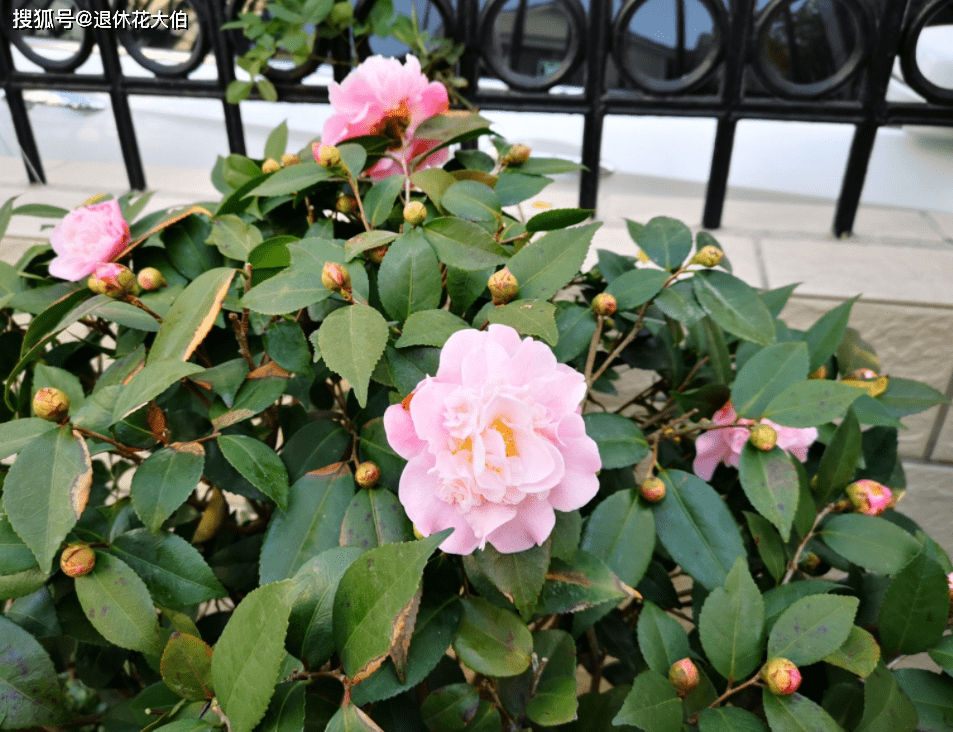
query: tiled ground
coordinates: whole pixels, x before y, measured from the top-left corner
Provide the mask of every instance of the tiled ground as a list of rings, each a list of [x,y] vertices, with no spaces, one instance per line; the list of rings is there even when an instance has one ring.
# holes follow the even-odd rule
[[[801,284],[782,316],[794,327],[805,328],[833,306],[851,296],[862,294],[852,313],[851,323],[875,346],[887,374],[921,380],[953,397],[953,214],[886,207],[861,207],[852,237],[838,240],[830,234],[834,205],[829,201],[732,189],[725,205],[722,228],[714,232],[732,261],[736,274],[755,287],[775,287],[797,282]],[[906,419],[909,429],[901,435],[901,453],[906,460],[909,489],[901,507],[953,552],[953,410],[936,408]],[[633,248],[623,218],[643,222],[658,214],[679,218],[697,230],[700,225],[704,191],[702,186],[616,173],[602,177],[598,218],[605,223],[596,235],[594,247],[632,254]],[[129,189],[122,166],[94,163],[47,161],[48,187],[29,187],[20,159],[0,157],[0,201],[19,194],[18,203],[38,202],[72,208],[98,192],[123,193]],[[147,210],[218,198],[206,170],[148,167],[148,183],[156,191]],[[13,220],[0,247],[0,259],[13,261],[42,234],[40,220],[19,218]],[[563,176],[540,197],[556,207],[577,205],[577,180],[572,176]],[[596,262],[593,251],[587,264]]]

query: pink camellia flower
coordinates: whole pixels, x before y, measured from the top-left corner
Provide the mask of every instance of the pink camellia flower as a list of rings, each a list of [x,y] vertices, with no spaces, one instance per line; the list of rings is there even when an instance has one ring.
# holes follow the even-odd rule
[[[857,512],[873,516],[879,516],[889,507],[893,494],[889,488],[873,480],[863,479],[850,484],[845,488],[845,492]]]
[[[452,527],[454,531],[440,546],[447,553],[468,554],[490,542],[500,553],[518,552],[543,543],[554,529],[555,510],[571,512],[596,496],[601,463],[596,443],[586,435],[580,404],[587,389],[582,374],[558,362],[549,347],[530,338],[522,339],[512,327],[491,324],[486,332],[471,329],[454,332],[442,349],[437,376],[425,378],[403,402],[389,407],[383,416],[386,433],[393,450],[409,461],[400,479],[399,498],[416,529],[424,536]]]
[[[130,230],[122,215],[117,201],[111,200],[106,202],[74,210],[67,214],[50,235],[50,243],[57,256],[49,262],[49,271],[52,276],[71,281],[77,281],[91,274],[98,266],[114,259],[128,246],[130,239]]]
[[[710,480],[718,463],[722,462],[733,467],[738,467],[740,454],[751,433],[747,426],[756,422],[749,419],[739,419],[730,401],[713,415],[713,424],[724,427],[710,430],[699,436],[696,441],[696,456],[693,468],[696,475],[704,480]],[[760,422],[772,427],[777,434],[777,446],[793,454],[802,462],[806,460],[809,446],[817,439],[818,433],[816,428],[794,428],[781,426],[765,419]],[[736,427],[725,427],[728,425],[739,425]]]
[[[372,177],[380,179],[403,171],[402,161],[407,161],[436,147],[440,142],[415,138],[416,128],[426,119],[450,109],[446,88],[440,82],[428,82],[416,57],[408,55],[405,64],[394,58],[373,55],[357,67],[340,83],[329,83],[329,97],[334,113],[325,123],[322,136],[322,144],[333,145],[350,138],[371,135],[389,137],[392,141],[388,154],[366,172]],[[441,164],[448,158],[445,148],[426,159],[421,167]]]

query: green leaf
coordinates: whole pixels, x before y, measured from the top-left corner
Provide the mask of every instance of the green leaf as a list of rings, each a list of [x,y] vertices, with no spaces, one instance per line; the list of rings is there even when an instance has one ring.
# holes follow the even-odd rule
[[[532,176],[508,171],[504,171],[499,176],[494,191],[503,206],[512,206],[537,196],[552,182],[551,178]]]
[[[785,572],[787,561],[787,556],[784,545],[777,531],[768,520],[756,513],[745,511],[744,514],[752,537],[761,559],[769,573],[776,581],[780,580]]]
[[[373,226],[380,226],[386,221],[395,206],[395,202],[403,187],[406,179],[400,175],[393,175],[380,181],[376,182],[364,197],[363,203],[368,222]]]
[[[202,367],[192,363],[175,360],[168,361],[151,361],[144,367],[125,385],[121,389],[113,407],[112,422],[118,422],[141,406],[158,396],[168,388],[182,379],[202,371]]]
[[[676,662],[691,655],[686,632],[675,618],[669,615],[652,602],[646,600],[638,619],[637,632],[639,648],[649,668],[656,673],[667,677],[671,666]]]
[[[386,350],[386,363],[393,384],[401,395],[406,395],[412,392],[427,375],[435,375],[438,369],[439,361],[439,349],[428,347],[415,347],[407,349],[396,350],[388,346]]]
[[[372,488],[358,491],[348,507],[341,525],[340,536],[340,546],[358,546],[364,549],[405,541],[413,540],[414,536],[411,522],[406,516],[399,500],[393,492],[385,488]]]
[[[245,379],[235,398],[231,409],[226,411],[218,412],[219,407],[216,403],[211,411],[212,423],[217,429],[223,429],[227,427],[256,416],[262,411],[273,404],[283,394],[289,383],[287,374],[279,373],[270,373],[266,371]]]
[[[367,405],[367,392],[371,374],[386,346],[388,331],[386,322],[378,311],[366,305],[354,304],[334,311],[325,318],[318,333],[318,338],[321,354],[329,368],[350,382],[361,408]]]
[[[260,283],[247,292],[240,300],[242,307],[267,315],[279,315],[293,312],[329,298],[331,293],[321,282],[320,273],[286,270]]]
[[[296,481],[309,471],[317,470],[340,460],[351,441],[350,435],[336,422],[322,419],[307,423],[295,432],[282,448],[281,458],[287,469],[291,482]]]
[[[529,175],[542,175],[559,174],[573,172],[582,169],[586,167],[578,163],[560,158],[544,157],[532,157],[526,162],[519,166],[519,171],[524,174]]]
[[[0,423],[0,459],[6,458],[19,452],[39,436],[56,428],[54,423],[36,418],[22,418],[11,421]]]
[[[821,425],[843,416],[855,399],[863,393],[861,390],[835,381],[814,379],[794,384],[772,399],[763,413],[763,417],[783,426],[802,428]]]
[[[644,671],[636,677],[622,707],[613,720],[614,725],[634,725],[647,732],[674,732],[682,727],[682,705],[673,687],[666,678],[653,671]]]
[[[304,730],[306,705],[305,692],[306,684],[302,681],[280,683],[276,688],[265,715],[256,728],[256,732],[298,732]]]
[[[909,655],[929,650],[938,643],[947,624],[947,615],[950,609],[950,595],[946,574],[939,564],[928,556],[927,552],[921,551],[897,573],[888,587],[882,603],[878,628],[878,636],[886,658],[891,658],[899,654]]]
[[[768,638],[768,658],[785,657],[799,666],[815,663],[840,648],[849,635],[859,602],[856,598],[830,595],[812,595],[799,600],[784,611],[775,623]]]
[[[917,413],[938,405],[949,404],[949,398],[932,387],[917,381],[896,377],[891,377],[888,382],[887,390],[876,398],[893,416],[900,417]]]
[[[282,461],[272,449],[256,438],[231,434],[218,436],[217,442],[225,458],[242,476],[275,502],[281,510],[286,510],[288,503],[288,476]]]
[[[381,470],[381,477],[380,484],[396,491],[399,486],[399,479],[407,462],[395,453],[390,446],[386,436],[382,419],[376,419],[365,424],[361,431],[359,446],[361,459],[375,462]]]
[[[747,677],[760,665],[763,655],[764,601],[750,574],[743,558],[739,557],[728,575],[724,588],[716,588],[710,593],[703,606],[699,618],[699,630],[701,642],[712,665],[730,683]]]
[[[618,468],[636,464],[648,454],[649,450],[645,436],[633,420],[619,415],[603,413],[591,413],[584,416],[587,435],[595,441],[598,447],[603,469]]]
[[[453,217],[434,219],[426,223],[422,230],[424,237],[434,247],[441,262],[448,266],[464,272],[479,272],[506,262],[510,255],[483,228],[471,222]],[[482,282],[485,288],[486,278]]]
[[[305,190],[319,182],[328,180],[332,173],[315,162],[303,162],[300,164],[281,169],[273,174],[256,188],[250,191],[249,195],[260,196],[278,196]]]
[[[684,280],[662,290],[654,299],[654,304],[667,316],[682,323],[687,327],[691,327],[707,315],[698,303],[694,295],[690,281]]]
[[[285,151],[288,140],[288,132],[287,121],[285,120],[275,127],[269,134],[264,147],[264,157],[276,160],[280,160]]]
[[[37,638],[55,638],[63,635],[49,587],[45,586],[32,593],[16,600],[7,607],[6,617],[14,622]]]
[[[234,214],[225,214],[211,220],[211,231],[207,243],[216,246],[224,256],[244,262],[255,247],[262,243],[263,238],[258,228],[251,224],[247,224]]]
[[[450,336],[456,332],[470,327],[466,321],[444,310],[435,309],[412,313],[407,319],[402,330],[402,334],[395,345],[399,348],[420,345],[442,347]]]
[[[549,300],[574,277],[583,264],[593,236],[602,223],[594,223],[583,226],[551,232],[525,246],[511,258],[507,266],[519,283],[518,297],[523,300]]]
[[[312,358],[307,341],[300,325],[296,323],[284,320],[280,320],[271,324],[265,332],[263,336],[264,347],[269,356],[280,366],[290,372],[309,374]]]
[[[475,112],[465,113],[455,111],[437,114],[423,121],[416,129],[415,134],[416,139],[435,140],[447,142],[466,134],[488,130],[491,122]],[[428,155],[433,153],[428,151]]]
[[[254,83],[249,81],[235,80],[230,82],[226,91],[226,100],[231,104],[237,104],[241,101],[248,98]]]
[[[152,532],[158,532],[164,522],[191,494],[200,481],[204,469],[205,451],[201,444],[196,442],[176,443],[154,453],[139,465],[132,477],[131,490],[132,503],[141,520]]]
[[[480,700],[478,690],[474,687],[467,683],[458,683],[445,686],[432,692],[426,697],[421,705],[421,715],[424,722],[430,730],[434,730],[438,732],[455,732],[465,730],[476,714]]]
[[[700,732],[769,732],[764,722],[750,712],[736,707],[717,707],[710,709],[705,709],[699,714],[698,723]]]
[[[810,357],[809,371],[813,372],[828,361],[834,353],[842,339],[847,326],[851,310],[859,295],[832,309],[816,321],[804,335],[804,340],[808,345]]]
[[[822,506],[838,494],[850,482],[861,454],[862,439],[860,427],[856,416],[852,407],[838,427],[823,453],[817,472],[817,497]]]
[[[763,695],[764,710],[771,732],[843,732],[842,728],[837,724],[823,708],[807,698],[796,693],[788,696],[777,696],[765,689]]]
[[[556,345],[559,336],[555,319],[556,307],[552,303],[542,300],[517,300],[506,305],[496,307],[489,311],[487,316],[490,323],[508,325],[523,335],[538,336],[551,345]]]
[[[668,217],[660,216],[652,219],[640,230],[635,238],[636,242],[649,258],[665,270],[674,271],[683,263],[692,249],[692,234],[689,228],[680,221]]]
[[[440,210],[442,196],[448,187],[456,182],[456,179],[449,173],[440,168],[432,168],[418,171],[411,175],[411,179],[412,183],[422,190],[431,200],[436,207]]]
[[[554,354],[560,363],[568,363],[589,347],[595,327],[595,317],[590,308],[586,308],[566,302],[557,302],[556,318],[557,330],[559,334],[559,340],[553,348]]]
[[[808,373],[808,355],[806,343],[781,343],[762,349],[747,361],[739,370],[732,388],[731,401],[738,415],[745,418],[759,419],[771,401],[791,385],[805,380]]]
[[[287,511],[273,513],[262,545],[260,569],[262,584],[291,577],[309,560],[327,549],[338,545],[340,527],[347,508],[354,494],[354,483],[352,475],[341,463],[335,463],[322,470],[309,473],[300,478],[290,487]]]
[[[894,676],[902,691],[913,704],[919,719],[917,728],[930,732],[949,732],[953,727],[953,682],[949,678],[920,669],[907,668],[894,671]]]
[[[536,232],[567,228],[583,222],[595,212],[591,209],[571,208],[561,208],[543,211],[535,215],[526,222],[526,230],[530,232]]]
[[[855,625],[851,627],[848,637],[840,648],[825,656],[822,660],[828,663],[845,669],[865,679],[872,672],[880,660],[881,651],[875,639],[870,633]]]
[[[333,620],[334,637],[345,674],[355,682],[376,671],[399,643],[406,650],[411,638],[419,602],[419,590],[424,566],[434,550],[451,532],[447,530],[415,542],[389,544],[373,549],[359,557],[346,571],[340,582],[334,599]]]
[[[352,237],[345,242],[345,261],[349,262],[360,254],[369,250],[384,246],[389,244],[398,238],[400,234],[388,231],[380,230],[371,230],[362,232]],[[384,181],[396,180],[399,176],[392,176]]]
[[[658,539],[676,562],[691,576],[709,590],[723,586],[737,556],[747,556],[737,525],[721,497],[708,485],[695,476],[681,471],[669,470],[659,474],[667,488],[666,499],[654,506]]]
[[[236,270],[229,268],[216,268],[203,273],[188,285],[175,300],[166,315],[149,352],[147,366],[166,361],[187,361],[211,329],[221,309],[221,305],[229,289]]]
[[[553,559],[539,600],[540,606],[536,609],[540,614],[574,612],[612,601],[616,604],[627,597],[632,597],[632,591],[598,558],[586,551],[579,549],[570,563],[557,558]]]
[[[948,675],[953,676],[953,635],[944,636],[936,646],[928,652],[931,659],[938,665],[943,668]]]
[[[368,155],[366,150],[362,145],[354,143],[342,144],[337,146],[340,153],[342,162],[355,179],[365,169]]]
[[[379,726],[358,707],[348,703],[338,708],[325,727],[323,732],[384,732]]]
[[[547,727],[569,723],[575,719],[578,705],[576,695],[576,648],[572,636],[562,630],[542,630],[533,635],[533,650],[538,659],[548,659],[535,684],[533,682],[534,672],[531,667],[518,677],[505,679],[499,686],[502,699],[518,699],[526,717],[537,724]]]
[[[31,635],[7,618],[0,616],[0,658],[5,659],[0,666],[0,685],[4,690],[0,699],[0,725],[5,729],[31,727],[36,725],[57,724],[63,720],[66,703],[60,687],[56,670],[47,652]]]
[[[854,513],[833,516],[823,526],[819,535],[826,545],[846,559],[872,572],[891,575],[897,573],[920,552],[920,544],[912,536],[901,528],[883,518]]]
[[[631,310],[649,301],[659,293],[669,276],[666,272],[660,270],[643,268],[628,271],[615,278],[605,291],[616,298],[618,310]]]
[[[705,316],[697,324],[704,336],[705,347],[718,385],[727,385],[731,383],[733,376],[731,358],[727,345],[724,330],[709,316]]]
[[[189,634],[174,633],[166,645],[162,654],[160,669],[163,681],[174,692],[185,699],[193,701],[211,699],[215,696],[211,680],[211,661],[214,650],[200,638]]]
[[[136,529],[115,537],[109,551],[131,567],[144,582],[152,597],[161,604],[173,608],[185,608],[210,600],[223,597],[227,594],[199,552],[186,541],[173,533],[150,534],[147,529]]]
[[[438,308],[442,292],[441,274],[437,258],[419,230],[413,229],[398,238],[390,247],[380,268],[378,279],[378,289],[381,301],[388,315],[403,323],[411,313]]]
[[[769,452],[763,452],[749,443],[745,444],[739,457],[739,475],[742,488],[756,510],[777,527],[783,540],[787,542],[790,536],[791,526],[797,510],[799,495],[799,483],[798,474],[791,458],[777,446]]]
[[[517,676],[529,667],[533,643],[532,636],[522,621],[513,613],[496,607],[480,597],[466,597],[461,600],[463,615],[456,635],[453,640],[453,648],[459,660],[474,672],[493,677]]]
[[[774,323],[771,314],[753,289],[737,278],[724,272],[716,271],[696,272],[693,281],[693,288],[698,302],[714,321],[726,331],[743,339],[767,346],[775,341]]]
[[[472,180],[463,180],[455,183],[447,188],[443,193],[441,199],[441,206],[450,212],[464,219],[474,221],[492,221],[498,219],[501,215],[502,210],[500,200],[490,187],[483,183]]]
[[[263,585],[246,596],[232,614],[215,647],[211,666],[212,680],[217,698],[229,720],[232,732],[251,732],[264,715],[277,683],[282,660],[285,656],[284,639],[288,624],[293,586],[290,581]]]
[[[150,595],[144,583],[129,566],[117,558],[98,551],[95,569],[89,574],[75,579],[76,593],[87,618],[105,639],[116,645],[154,655],[160,655],[163,646],[157,618]]]
[[[549,543],[539,546],[534,546],[524,551],[512,553],[500,553],[489,543],[484,550],[478,550],[464,560],[465,566],[472,561],[493,583],[502,594],[515,605],[524,621],[531,619],[541,590],[545,580],[550,561],[550,552]]]
[[[634,587],[640,582],[651,560],[655,542],[655,523],[652,509],[640,502],[635,492],[631,490],[621,490],[611,495],[599,504],[590,516],[582,541],[581,548],[602,560],[627,585]]]
[[[765,628],[771,628],[779,616],[797,600],[812,595],[830,592],[843,586],[834,583],[821,580],[810,579],[779,586],[768,591],[764,595],[766,619]]]
[[[898,684],[894,677],[884,664],[880,663],[866,681],[864,691],[864,714],[855,732],[911,732],[918,727],[918,714],[917,709]]]
[[[60,544],[79,519],[88,502],[93,473],[90,455],[84,440],[72,432],[68,425],[40,435],[20,451],[19,455],[7,474],[3,486],[3,506],[12,527],[29,547],[42,570],[47,571],[59,552]]]

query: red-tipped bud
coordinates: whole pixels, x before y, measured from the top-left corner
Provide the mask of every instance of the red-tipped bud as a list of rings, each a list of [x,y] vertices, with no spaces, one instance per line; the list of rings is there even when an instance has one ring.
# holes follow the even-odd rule
[[[768,661],[762,669],[760,675],[770,691],[776,695],[788,695],[794,693],[798,688],[801,682],[801,675],[796,665],[786,658],[775,658]]]
[[[87,575],[92,571],[95,565],[96,559],[95,551],[85,544],[73,544],[66,547],[61,554],[60,562],[60,566],[62,570],[67,576],[75,578]]]
[[[827,378],[827,369],[825,365],[821,365],[821,366],[810,374],[809,373],[808,379],[816,379],[818,380]]]
[[[59,389],[51,387],[46,387],[37,391],[32,403],[33,412],[38,418],[58,423],[64,422],[68,417],[70,405],[70,401],[67,395]]]
[[[380,478],[381,474],[379,467],[373,462],[367,461],[358,465],[355,474],[355,479],[359,486],[363,488],[372,488],[377,484]]]
[[[770,425],[764,424],[757,424],[752,426],[750,431],[749,440],[752,445],[758,449],[764,451],[769,451],[773,449],[777,443],[778,436],[776,431]]]
[[[354,196],[348,195],[341,195],[336,199],[335,207],[337,211],[345,215],[350,214],[358,210],[357,200]]]
[[[286,167],[290,167],[301,163],[300,157],[296,154],[289,154],[291,153],[282,155],[281,160],[282,166]]]
[[[417,226],[423,223],[427,217],[427,212],[426,207],[421,201],[412,201],[403,208],[403,217],[405,222],[412,226]]]
[[[264,174],[272,173],[276,172],[281,169],[280,163],[276,160],[272,158],[268,158],[263,162],[261,169]]]
[[[135,275],[126,267],[117,263],[106,263],[98,267],[89,278],[88,286],[93,292],[115,298],[121,298],[127,295],[135,295],[138,291]]]
[[[389,247],[386,244],[366,251],[365,256],[366,260],[370,262],[378,265],[382,263]]]
[[[137,280],[139,287],[145,291],[153,291],[168,285],[161,271],[152,267],[148,267],[143,269],[138,273]]]
[[[591,306],[592,311],[597,315],[606,316],[610,316],[616,312],[617,308],[617,301],[613,295],[606,293],[600,293],[594,297]]]
[[[713,267],[718,265],[724,256],[724,252],[720,249],[712,245],[707,245],[697,252],[690,263],[700,265],[706,267]]]
[[[320,145],[316,142],[313,146],[313,151],[316,161],[323,167],[336,173],[344,173],[344,168],[339,149],[332,145]]]
[[[671,667],[669,673],[669,680],[675,689],[678,696],[683,698],[689,694],[693,689],[697,687],[700,681],[699,671],[693,662],[688,658],[684,658],[674,663]]]
[[[503,305],[512,301],[518,292],[519,288],[519,284],[515,277],[506,267],[494,273],[488,280],[488,288],[491,294],[494,305]]]
[[[873,516],[879,516],[888,508],[893,498],[892,491],[878,482],[865,479],[853,483],[847,486],[845,492],[855,511]]]
[[[321,278],[325,287],[331,291],[344,294],[351,292],[351,278],[346,268],[342,265],[332,262],[326,262],[323,268]]]
[[[660,478],[653,476],[643,482],[640,487],[640,493],[644,499],[654,504],[660,501],[666,496],[666,485]]]
[[[514,144],[503,158],[503,164],[508,167],[517,167],[526,163],[529,159],[532,152],[531,148],[523,144]]]

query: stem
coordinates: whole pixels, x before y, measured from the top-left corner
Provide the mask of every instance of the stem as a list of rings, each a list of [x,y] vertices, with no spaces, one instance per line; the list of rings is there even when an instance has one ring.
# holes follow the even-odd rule
[[[75,431],[85,436],[114,446],[125,457],[132,460],[138,464],[142,462],[142,458],[131,448],[118,442],[111,438],[75,424],[71,424],[71,428]]]
[[[356,180],[349,170],[347,173],[348,181],[352,189],[357,202],[362,223],[367,231],[373,230],[373,226],[367,220],[362,200],[360,194],[358,185]]]
[[[714,708],[726,699],[743,689],[758,683],[758,674],[736,687],[729,686],[724,693],[715,700],[709,705],[709,708]]]
[[[406,157],[402,154],[400,161],[405,176],[404,193],[404,201],[406,207],[411,201],[411,187],[410,172],[407,163]]]
[[[632,342],[640,330],[651,300],[642,306],[638,313],[636,323],[630,331],[613,349],[609,354],[607,358],[599,368],[592,376],[590,382],[588,382],[587,395],[592,383],[596,382],[609,367],[622,350]]]
[[[249,311],[245,310],[240,321],[238,314],[233,312],[228,315],[233,327],[239,347],[239,351],[251,370],[253,370],[257,367],[251,355],[248,344],[247,335],[247,323],[244,316]]]
[[[828,504],[819,512],[811,529],[805,536],[799,545],[783,579],[780,584],[787,584],[790,580],[799,563],[801,555],[805,549],[806,545],[813,536],[816,529],[821,520],[833,510],[834,504]]]
[[[591,340],[586,362],[584,374],[587,386],[593,382],[592,375],[596,353],[600,343],[602,331],[605,319],[603,315],[596,315],[596,326]]]
[[[591,674],[590,689],[590,693],[597,693],[601,684],[603,667],[604,655],[598,643],[594,629],[591,625],[586,632],[586,636],[590,646],[593,660],[593,670]]]
[[[132,295],[127,295],[125,299],[127,302],[141,309],[154,318],[160,325],[163,321],[162,317],[160,316],[148,307],[138,298]]]

